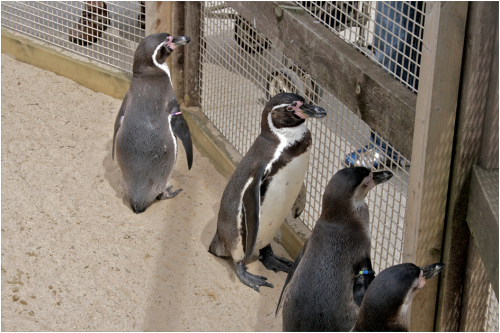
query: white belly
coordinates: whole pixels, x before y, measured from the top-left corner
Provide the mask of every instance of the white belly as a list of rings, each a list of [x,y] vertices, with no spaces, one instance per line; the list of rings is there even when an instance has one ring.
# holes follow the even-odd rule
[[[278,171],[274,176],[267,189],[263,203],[261,205],[261,211],[258,235],[255,249],[261,249],[270,243],[291,209],[300,191],[308,167],[310,152],[309,150],[304,153],[290,162],[283,168]]]

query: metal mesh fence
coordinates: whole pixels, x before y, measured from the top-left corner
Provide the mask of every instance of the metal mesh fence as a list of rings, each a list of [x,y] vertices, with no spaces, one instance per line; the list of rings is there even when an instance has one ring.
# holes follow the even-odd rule
[[[135,50],[145,34],[145,8],[143,2],[124,2],[114,1],[106,2],[100,1],[36,2],[32,1],[24,2],[18,2],[2,1],[1,6],[2,26],[44,41],[98,61],[132,73],[133,58]]]
[[[418,92],[418,79],[419,75],[425,12],[425,2],[417,1],[357,1],[353,2],[333,1],[297,1],[295,2],[316,18],[318,22],[324,25],[358,50],[374,61],[378,63],[413,92]]]
[[[322,197],[325,187],[335,172],[346,166],[357,165],[390,169],[395,174],[391,181],[371,191],[367,200],[370,208],[374,268],[379,271],[391,265],[402,262],[404,222],[409,175],[409,161],[331,94],[273,45],[248,22],[227,5],[221,2],[207,2],[202,8],[201,87],[200,103],[203,111],[216,126],[241,154],[245,154],[260,132],[261,113],[266,102],[278,92],[294,92],[305,97],[307,101],[323,107],[329,113],[326,118],[309,120],[307,124],[313,136],[313,146],[310,166],[306,176],[307,202],[301,217],[306,225],[312,229],[321,212]]]

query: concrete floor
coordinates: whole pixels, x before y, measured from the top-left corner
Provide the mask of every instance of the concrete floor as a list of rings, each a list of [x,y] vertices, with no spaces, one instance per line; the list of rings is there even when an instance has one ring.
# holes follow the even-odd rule
[[[250,272],[268,277],[274,288],[261,288],[260,294],[239,282],[229,261],[214,257],[206,251],[216,229],[217,212],[226,181],[195,148],[193,168],[188,172],[184,151],[179,150],[179,158],[171,180],[174,189],[184,188],[176,198],[155,203],[142,214],[136,215],[124,202],[120,184],[121,173],[111,154],[113,126],[121,101],[89,90],[65,78],[14,60],[2,53],[2,114],[2,192],[2,245],[1,279],[2,289],[2,331],[281,331],[281,313],[274,319],[274,312],[286,274],[267,271],[257,260],[249,264]],[[278,255],[289,257],[281,246],[274,243],[273,247]]]

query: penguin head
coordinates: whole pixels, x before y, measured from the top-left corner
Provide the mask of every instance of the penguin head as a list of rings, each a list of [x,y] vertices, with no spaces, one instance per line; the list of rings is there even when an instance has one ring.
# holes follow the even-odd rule
[[[425,281],[435,276],[444,268],[444,264],[438,263],[426,266],[421,268],[411,263],[405,263],[390,267],[382,271],[373,281],[368,288],[363,298],[360,308],[355,328],[357,330],[373,330],[371,329],[385,330],[390,327],[394,329],[401,330],[409,329],[408,322],[407,313],[413,298],[418,291],[424,287]]]
[[[263,130],[269,127],[279,129],[298,126],[305,122],[306,119],[311,117],[320,118],[326,116],[326,111],[320,107],[305,103],[305,99],[299,95],[291,93],[279,93],[270,99],[266,105],[262,117],[262,124]]]
[[[360,207],[366,205],[364,200],[369,191],[377,185],[385,182],[393,176],[392,172],[388,171],[373,172],[365,167],[348,167],[340,170],[332,177],[325,190],[323,201],[323,208],[322,215],[331,216],[331,213],[344,213],[350,211],[356,210]]]
[[[166,60],[173,51],[178,47],[189,43],[191,39],[186,36],[172,36],[167,33],[155,33],[157,34],[152,34],[143,39],[139,45],[135,53],[134,58],[133,70],[134,74],[145,73],[152,73],[158,71],[169,74],[169,70],[166,64]]]

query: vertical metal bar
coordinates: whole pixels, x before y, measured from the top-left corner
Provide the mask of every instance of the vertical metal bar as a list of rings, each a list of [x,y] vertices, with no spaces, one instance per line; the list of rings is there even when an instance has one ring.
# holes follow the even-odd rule
[[[199,86],[201,81],[200,79],[201,71],[199,70],[200,62],[200,47],[201,40],[200,36],[201,14],[201,1],[186,1],[185,18],[185,34],[191,38],[191,42],[185,46],[184,77],[184,102],[187,107],[195,106],[199,106],[200,87]]]
[[[416,109],[411,170],[408,195],[408,205],[404,244],[404,262],[413,262],[419,266],[441,261],[441,255],[448,189],[449,185],[450,164],[452,151],[464,38],[467,9],[467,2],[428,2],[427,6],[420,78],[420,86]],[[410,325],[412,331],[432,331],[434,326],[438,279],[432,279],[415,297],[412,303]]]

